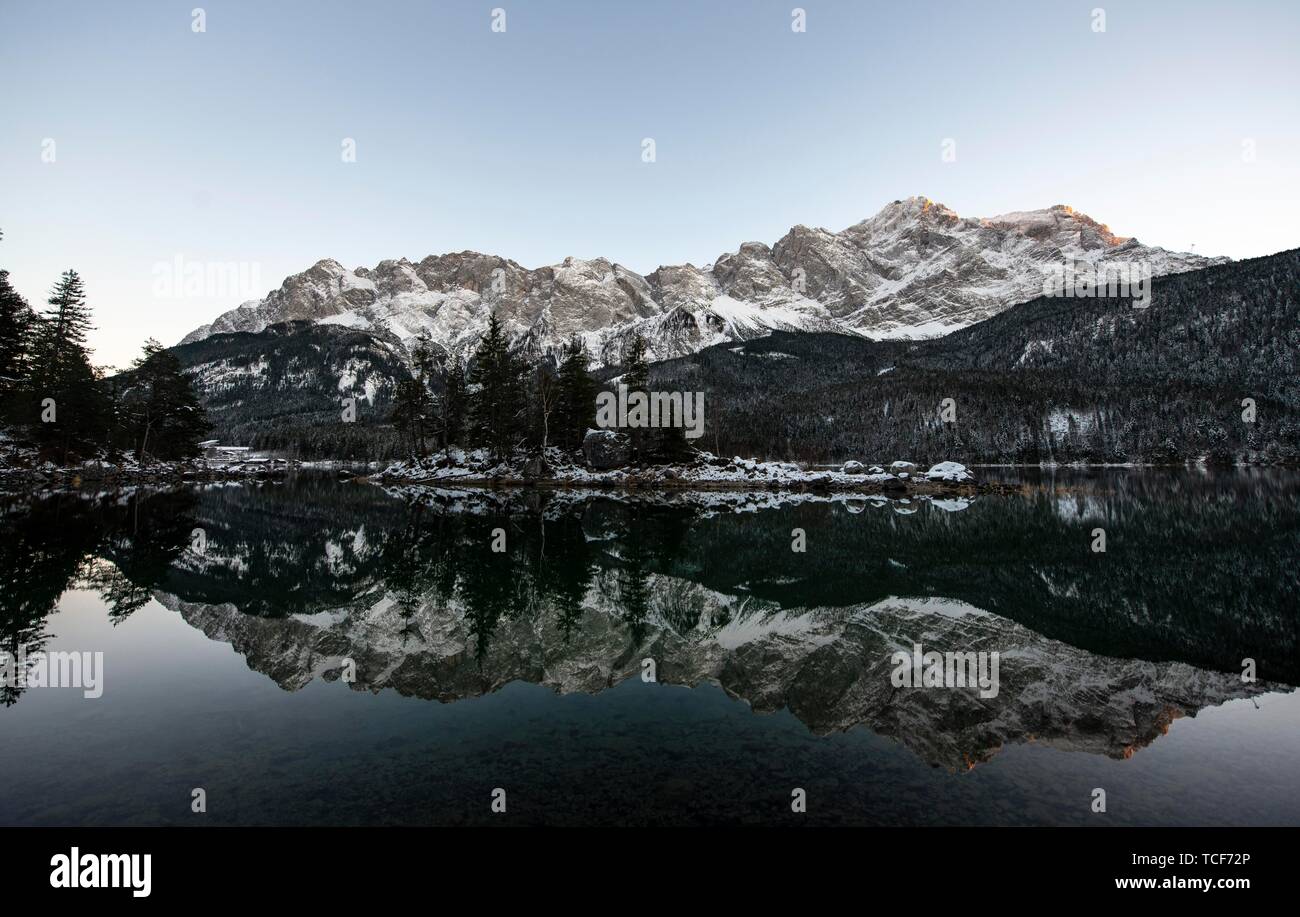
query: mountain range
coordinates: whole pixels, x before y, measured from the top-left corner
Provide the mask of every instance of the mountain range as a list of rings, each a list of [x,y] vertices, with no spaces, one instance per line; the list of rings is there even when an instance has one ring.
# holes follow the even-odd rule
[[[821,461],[912,459],[992,463],[1091,462],[1164,464],[1208,457],[1216,463],[1300,461],[1300,249],[1155,279],[1141,308],[1130,297],[1038,297],[940,338],[922,341],[869,341],[857,335],[776,333],[760,340],[714,347],[651,367],[652,389],[703,391],[706,406],[704,447],[730,454],[793,457]]]
[[[1142,263],[1156,276],[1192,270],[1228,260],[1168,251],[1116,235],[1105,225],[1064,205],[986,218],[965,218],[924,196],[891,202],[874,216],[838,232],[797,225],[773,245],[750,241],[710,264],[662,266],[645,276],[604,258],[566,258],[561,264],[529,269],[508,258],[468,251],[427,257],[417,263],[401,258],[351,270],[328,258],[289,278],[263,299],[246,302],[185,336],[183,345],[228,332],[260,332],[281,322],[300,321],[364,331],[408,353],[422,334],[444,355],[468,353],[495,312],[517,344],[534,353],[553,353],[575,335],[583,339],[596,364],[616,364],[633,333],[646,337],[653,360],[681,356],[718,343],[749,340],[776,331],[844,332],[879,339],[936,337],[977,322],[1042,293],[1045,271],[1067,264]]]
[[[988,462],[1176,462],[1209,456],[1214,462],[1294,462],[1300,459],[1300,389],[1295,382],[1300,356],[1300,250],[1159,277],[1150,284],[1142,309],[1129,298],[1039,296],[936,340],[873,340],[853,332],[774,331],[762,337],[722,343],[652,365],[650,382],[656,390],[704,392],[706,407],[704,448],[726,455],[841,462],[847,459]],[[308,457],[384,459],[405,453],[388,420],[395,386],[409,375],[406,352],[391,336],[333,323],[299,319],[248,332],[218,333],[173,349],[193,381],[221,440]],[[339,423],[341,399],[356,398],[356,424]],[[950,400],[953,422],[944,422],[937,411]]]
[[[704,268],[664,266],[644,277],[605,261],[576,261],[531,271],[494,256],[463,253],[349,271],[330,261],[287,279],[280,289],[194,332],[173,350],[193,380],[221,440],[308,457],[387,459],[404,450],[388,420],[394,391],[409,374],[413,344],[427,338],[438,357],[469,356],[493,311],[530,358],[552,353],[573,335],[584,337],[603,378],[618,372],[622,348],[633,332],[649,339],[655,389],[706,393],[705,447],[716,452],[808,461],[893,460],[988,462],[1173,462],[1209,456],[1213,461],[1292,462],[1300,459],[1300,390],[1294,382],[1300,349],[1300,252],[1239,261],[1172,253],[1118,237],[1103,225],[1063,206],[981,220],[965,219],[923,198],[910,198],[840,233],[797,227],[770,249],[754,242]],[[1141,303],[1126,296],[1044,296],[1044,277],[1065,265],[1117,266],[1140,263],[1154,276]],[[355,398],[357,424],[340,424],[341,401]],[[936,411],[951,400],[956,422],[941,422]]]

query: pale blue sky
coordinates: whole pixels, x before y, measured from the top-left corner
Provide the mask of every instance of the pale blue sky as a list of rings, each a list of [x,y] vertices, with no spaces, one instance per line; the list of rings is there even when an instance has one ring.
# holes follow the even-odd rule
[[[1150,244],[1244,258],[1300,245],[1300,2],[864,2],[805,0],[807,33],[791,32],[792,0],[384,2],[0,2],[0,264],[35,305],[69,265],[83,273],[100,328],[92,338],[98,363],[125,364],[149,334],[168,343],[238,302],[240,295],[155,296],[153,266],[174,259],[257,262],[262,293],[325,256],[352,266],[466,249],[502,254],[530,267],[599,254],[646,273],[661,263],[706,263],[745,240],[773,242],[797,222],[841,230],[896,198],[924,194],[972,217],[1066,203]],[[206,33],[191,31],[191,9],[203,3]],[[506,9],[506,33],[490,31],[493,7]],[[341,162],[344,137],[356,139],[357,162]],[[641,141],[656,140],[657,162],[642,163]],[[1106,32],[1093,32],[1092,9],[1106,8]],[[941,161],[943,139],[956,140],[957,161]],[[55,140],[55,162],[41,161],[44,139]],[[1254,141],[1255,161],[1243,161],[1245,140]]]

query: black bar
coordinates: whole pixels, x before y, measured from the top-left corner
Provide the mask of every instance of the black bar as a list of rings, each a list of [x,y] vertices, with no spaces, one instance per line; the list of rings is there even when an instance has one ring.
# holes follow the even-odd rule
[[[117,828],[7,829],[3,887],[9,904],[29,897],[133,902],[144,900],[209,906],[271,901],[326,905],[352,901],[385,908],[413,895],[449,903],[463,895],[497,901],[531,894],[535,907],[570,899],[576,907],[620,900],[595,893],[644,894],[650,907],[676,899],[687,887],[698,888],[700,899],[738,900],[787,892],[799,895],[851,892],[865,906],[909,895],[940,906],[1007,900],[1026,894],[1063,903],[1098,899],[1173,902],[1196,896],[1229,906],[1250,891],[1277,895],[1294,887],[1294,829],[873,828],[791,832],[778,830],[572,829],[559,837],[540,837],[536,832],[405,828],[222,828],[200,829]],[[129,888],[53,888],[51,860],[75,847],[80,859],[89,854],[149,854],[149,896],[137,898]],[[1120,881],[1154,879],[1155,888],[1119,887]],[[1190,880],[1210,880],[1216,888],[1177,886]],[[1246,880],[1249,887],[1217,887],[1222,882]]]

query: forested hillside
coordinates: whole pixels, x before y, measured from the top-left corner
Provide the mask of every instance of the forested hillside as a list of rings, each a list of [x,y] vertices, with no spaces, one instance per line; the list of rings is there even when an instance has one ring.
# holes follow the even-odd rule
[[[333,325],[292,322],[273,326],[261,332],[220,334],[172,349],[196,387],[213,426],[213,436],[226,443],[280,451],[289,456],[315,458],[326,457],[381,460],[401,453],[401,441],[388,419],[396,386],[411,373],[392,345],[368,333]],[[351,420],[343,419],[349,400],[353,398]]]
[[[843,335],[779,333],[758,341],[716,347],[653,367],[652,388],[706,391],[706,445],[724,452],[813,460],[913,458],[995,462],[1084,461],[1169,461],[1208,456],[1211,460],[1296,461],[1300,458],[1300,383],[1295,379],[1300,340],[1300,251],[1293,251],[1154,280],[1149,307],[1137,310],[1130,299],[1038,298],[941,339],[919,342],[875,342]]]

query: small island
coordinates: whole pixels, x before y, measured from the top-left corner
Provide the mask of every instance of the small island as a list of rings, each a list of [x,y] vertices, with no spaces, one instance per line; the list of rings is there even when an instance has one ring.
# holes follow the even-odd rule
[[[658,464],[630,462],[623,448],[623,435],[612,431],[590,430],[579,453],[569,453],[553,446],[543,451],[519,452],[506,459],[495,458],[488,449],[443,449],[421,458],[396,461],[370,477],[379,483],[439,487],[531,487],[561,489],[766,490],[796,492],[846,492],[889,495],[998,493],[1019,488],[998,482],[980,483],[968,467],[953,461],[941,461],[922,471],[916,463],[900,460],[884,465],[849,461],[838,467],[819,468],[791,462],[721,457],[707,451],[697,451],[682,461]]]

